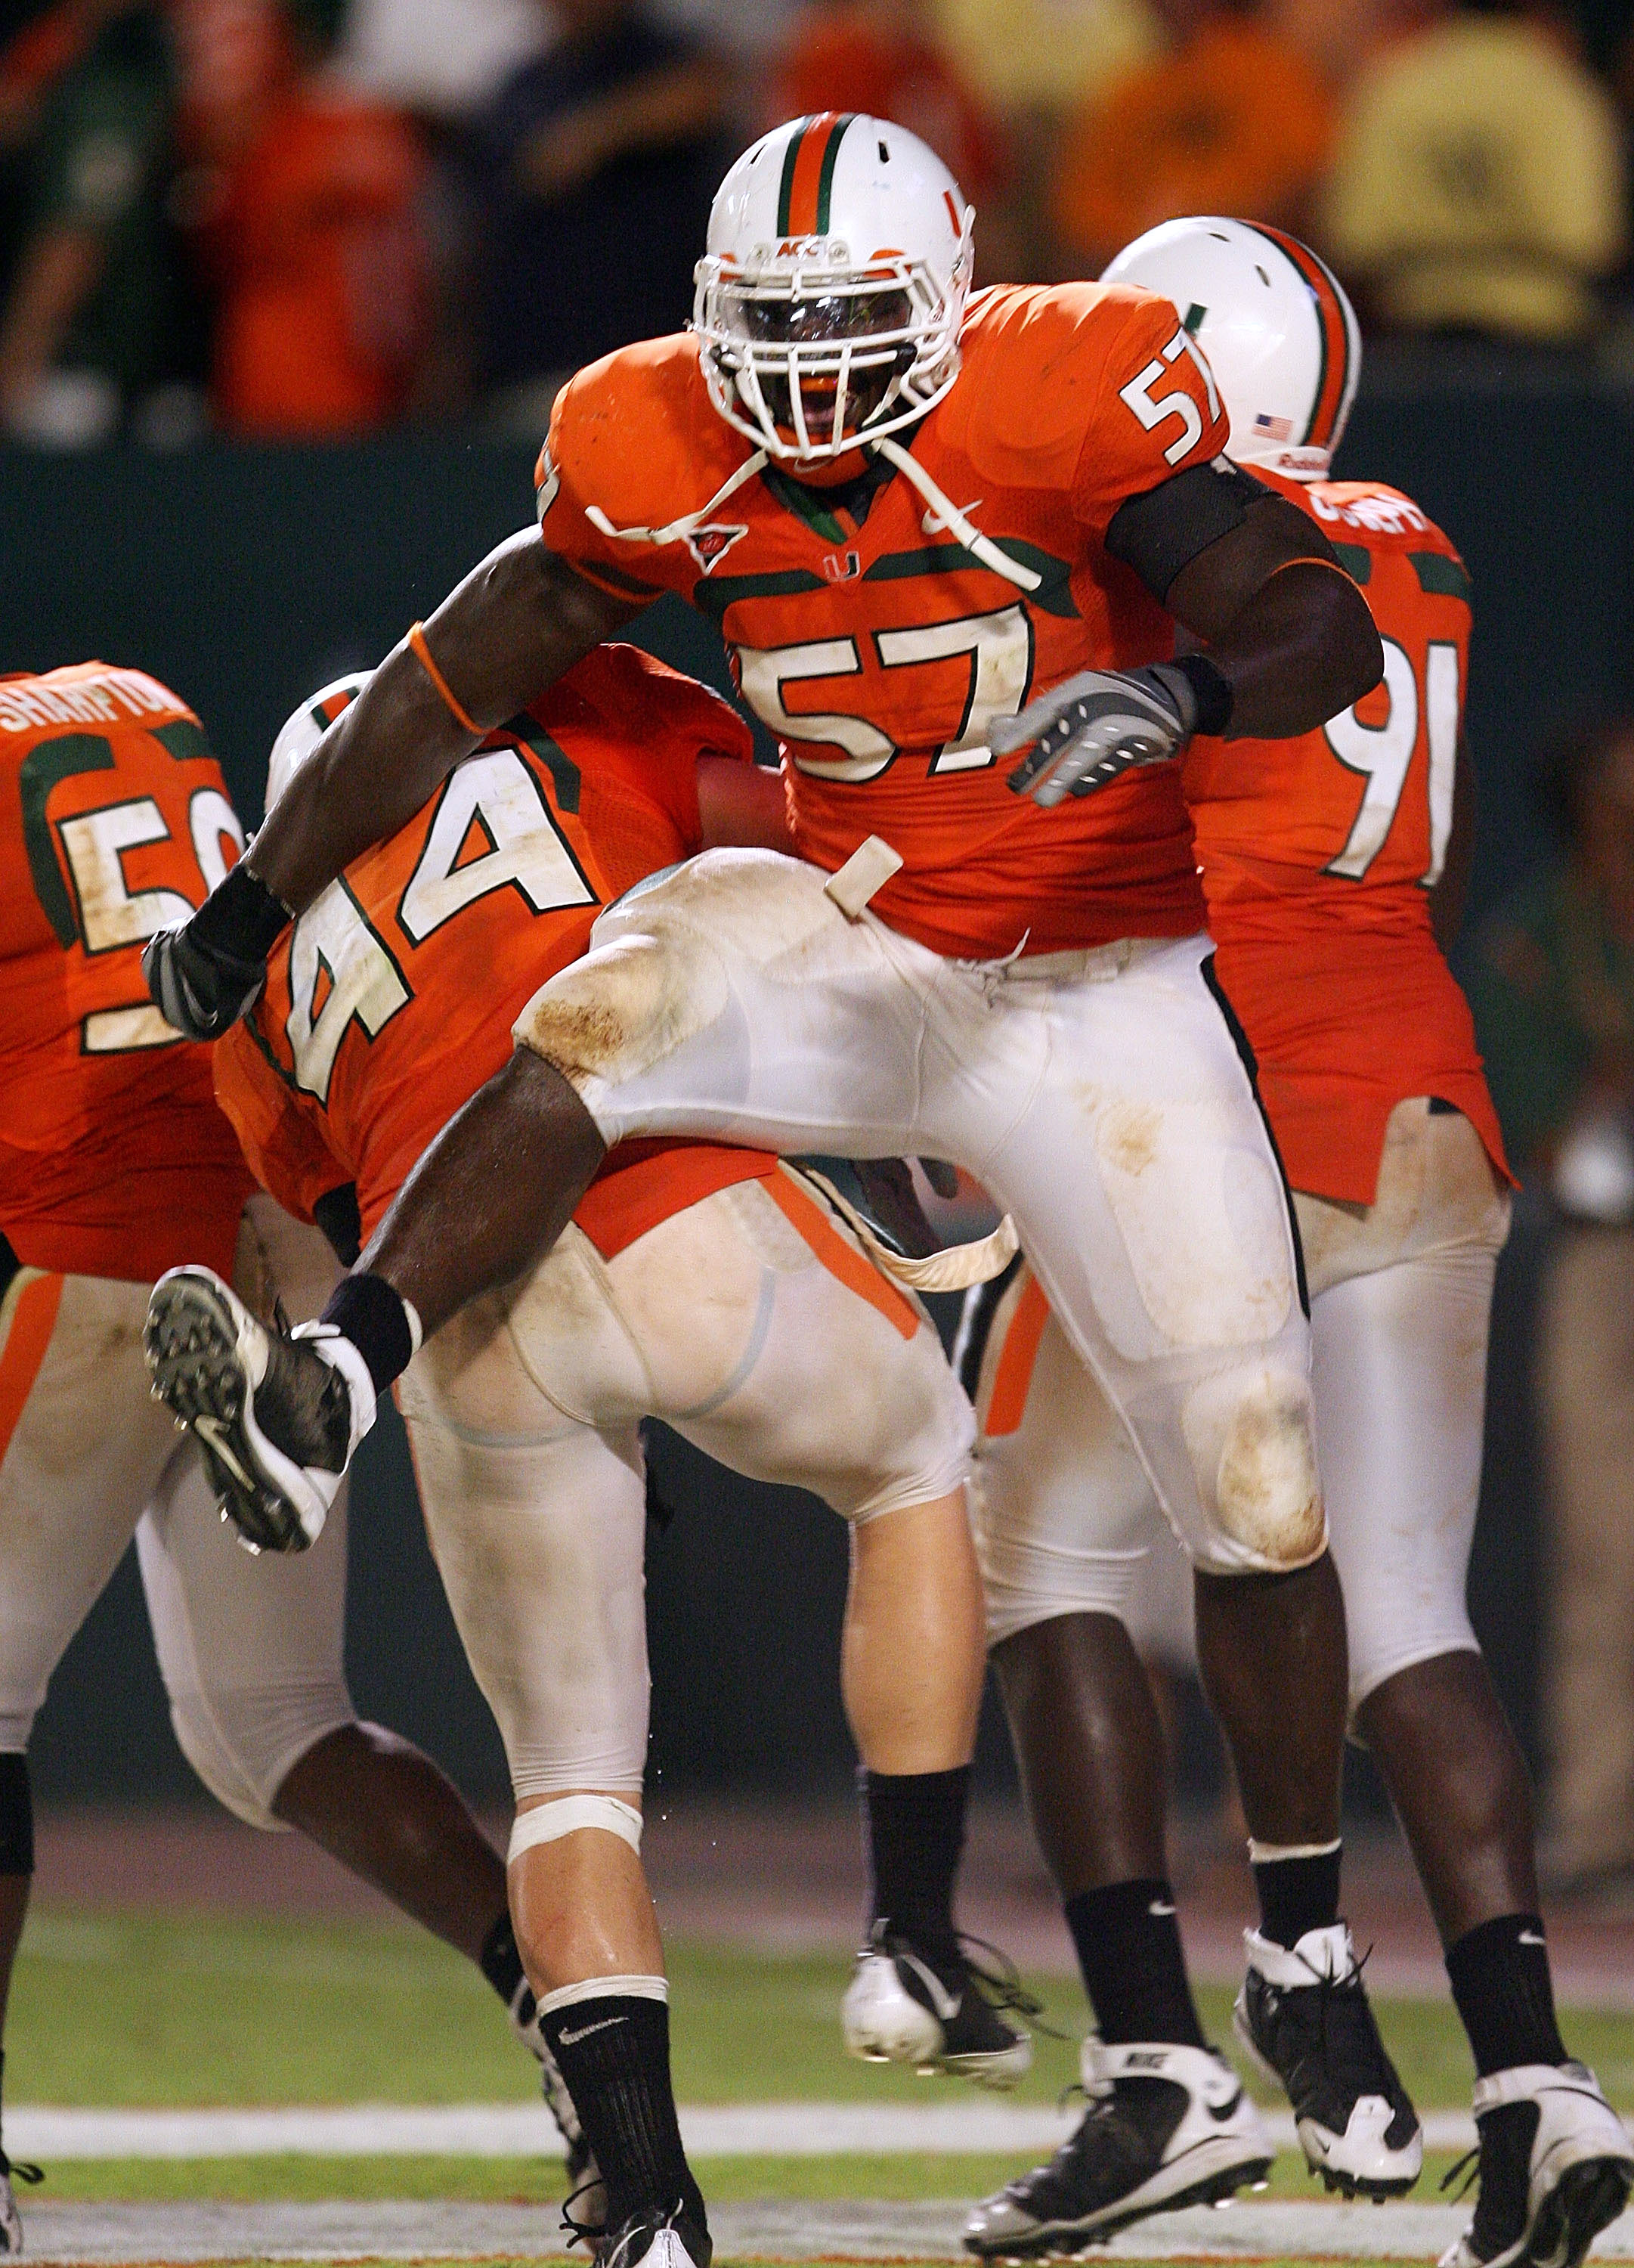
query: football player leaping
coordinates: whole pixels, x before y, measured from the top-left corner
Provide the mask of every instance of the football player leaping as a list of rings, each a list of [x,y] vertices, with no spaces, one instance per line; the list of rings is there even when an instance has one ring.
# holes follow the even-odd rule
[[[548,983],[519,1022],[518,1052],[421,1160],[315,1338],[269,1337],[202,1274],[172,1282],[152,1315],[161,1374],[195,1336],[174,1406],[220,1412],[254,1483],[315,1524],[380,1389],[408,1365],[418,1338],[550,1247],[612,1141],[675,1132],[800,1150],[938,1155],[974,1170],[1008,1211],[1078,1349],[1130,1425],[1161,1499],[1205,1573],[1203,1616],[1267,1881],[1295,1868],[1312,1927],[1336,1919],[1336,1889],[1311,1882],[1303,1852],[1335,1841],[1345,1700],[1343,1603],[1325,1543],[1294,1238],[1278,1169],[1211,963],[1176,756],[1194,731],[1271,738],[1307,732],[1379,681],[1382,650],[1365,604],[1309,514],[1223,460],[1228,424],[1204,360],[1167,300],[1124,285],[988,291],[968,301],[972,218],[945,167],[895,125],[830,114],[778,128],[738,160],[715,201],[693,332],[622,350],[583,372],[559,396],[539,475],[541,530],[504,544],[383,665],[280,803],[239,878],[151,952],[149,979],[166,1012],[191,1031],[221,1031],[254,992],[271,940],[365,846],[404,821],[479,740],[659,592],[673,589],[722,626],[746,698],[782,737],[797,860],[751,850],[707,853],[601,917],[592,956]],[[1263,2165],[1263,2139],[1226,2087],[1217,2107],[1235,2146],[1214,2176],[1222,2195]],[[1381,2055],[1329,2074],[1358,2097],[1387,2085]],[[1177,622],[1208,650],[1174,659]]]
[[[151,1398],[140,1338],[151,1281],[184,1255],[208,1249],[260,1312],[317,1313],[337,1272],[326,1241],[258,1192],[212,1094],[210,1050],[180,1043],[146,998],[137,956],[146,938],[198,903],[242,846],[242,834],[198,721],[182,701],[143,672],[92,664],[0,680],[0,2018],[26,1912],[34,1857],[27,1742],[53,1670],[134,1535],[177,1741],[202,1780],[229,1810],[260,1829],[298,1828],[482,1968],[534,2052],[542,2054],[508,1913],[504,1867],[436,1766],[394,1734],[357,1719],[342,1669],[346,1559],[345,1502],[316,1550],[298,1561],[249,1558],[222,1524],[195,1454]],[[23,2239],[6,2158],[0,2150],[0,2255],[18,2251]]]
[[[1231,420],[1230,454],[1314,515],[1367,596],[1386,643],[1385,686],[1304,739],[1245,747],[1199,740],[1184,761],[1219,969],[1257,1056],[1262,1092],[1294,1189],[1312,1300],[1315,1411],[1333,1551],[1346,1596],[1351,1719],[1383,1771],[1419,1867],[1476,2063],[1480,2200],[1447,2268],[1545,2261],[1571,2268],[1628,2196],[1634,2151],[1589,2071],[1569,2060],[1556,2022],[1535,1874],[1527,1778],[1468,1621],[1464,1589],[1479,1486],[1489,1302],[1508,1217],[1507,1170],[1466,1005],[1432,930],[1455,931],[1473,794],[1459,734],[1469,624],[1469,579],[1453,546],[1408,497],[1375,483],[1326,481],[1354,386],[1359,342],[1344,295],[1306,248],[1271,230],[1212,219],[1171,222],[1128,247],[1108,273],[1169,294],[1208,352]],[[994,1650],[1040,1838],[1064,1897],[1100,2033],[1085,2047],[1090,2114],[1055,2160],[977,2208],[966,2242],[985,2256],[1056,2254],[1095,2240],[1131,2210],[1184,2197],[1213,2145],[1192,2074],[1204,2066],[1164,1867],[1164,1792],[1151,1697],[1121,1619],[1158,1517],[1149,1486],[1105,1401],[1084,1393],[1068,1342],[1029,1278],[1005,1291],[983,1365],[982,1538]],[[1410,2126],[1388,2098],[1344,2110],[1313,2045],[1365,2024],[1348,1932],[1284,1908],[1253,1932],[1236,2025],[1247,2049],[1288,2085],[1309,2162],[1335,2186],[1397,2187]],[[1313,1875],[1337,1859],[1314,1850]]]
[[[763,1152],[648,1142],[613,1152],[553,1253],[499,1292],[473,1302],[417,1355],[400,1387],[434,1551],[474,1669],[503,1730],[518,1804],[509,1871],[512,1904],[542,2027],[607,2188],[601,2249],[627,2268],[651,2256],[708,2263],[708,2221],[675,2125],[662,1950],[638,1852],[647,1727],[641,1418],[656,1414],[741,1472],[814,1489],[852,1523],[854,1575],[843,1649],[845,1697],[866,1772],[880,1955],[865,1962],[847,2021],[899,1951],[921,1994],[904,2012],[921,2062],[1003,2085],[1027,2068],[1029,2043],[968,1977],[949,1906],[962,1806],[945,1834],[939,1808],[963,1792],[985,1663],[981,1590],[962,1490],[975,1423],[929,1323],[806,1183]],[[725,703],[624,645],[600,648],[460,768],[428,807],[318,899],[273,952],[262,1000],[217,1049],[217,1090],[263,1182],[298,1213],[333,1208],[336,1189],[355,1186],[363,1230],[372,1230],[423,1148],[511,1050],[511,1026],[545,975],[584,952],[600,905],[710,840],[782,836],[781,782],[749,764],[749,733]],[[276,799],[351,689],[343,684],[295,715],[273,753],[269,799]]]

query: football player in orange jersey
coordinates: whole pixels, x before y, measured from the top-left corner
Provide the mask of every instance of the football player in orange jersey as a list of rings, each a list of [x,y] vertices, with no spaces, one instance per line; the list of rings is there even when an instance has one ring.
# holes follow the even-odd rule
[[[710,2249],[703,2204],[682,2154],[669,2080],[667,1991],[657,1924],[639,1858],[647,1716],[641,1419],[654,1415],[743,1473],[813,1489],[851,1523],[854,1573],[843,1653],[844,1690],[871,1798],[912,1775],[964,1777],[972,1753],[985,1652],[980,1584],[962,1490],[975,1423],[924,1312],[884,1275],[809,1178],[756,1151],[648,1142],[613,1151],[556,1249],[536,1268],[467,1308],[416,1357],[399,1388],[435,1554],[471,1663],[504,1734],[517,1803],[510,1898],[544,2032],[607,2189],[603,2243],[633,2268],[670,2232],[696,2268]],[[263,1184],[294,1213],[311,1218],[351,1189],[367,1235],[437,1130],[511,1052],[511,1025],[546,974],[584,953],[598,906],[716,838],[782,840],[785,815],[777,776],[754,769],[749,732],[725,702],[626,645],[600,647],[457,770],[428,807],[318,899],[274,950],[260,1003],[216,1049],[217,1090]],[[1028,2041],[966,1976],[963,2008],[916,2028],[921,2061],[1003,2086],[1027,2067]],[[957,1838],[905,1881],[876,1868],[876,1916],[944,1974],[961,1969],[949,1902]],[[350,680],[298,710],[272,752],[268,801],[276,803],[362,680]]]
[[[148,1002],[138,961],[144,940],[200,902],[242,848],[242,833],[196,718],[175,695],[141,671],[92,664],[0,680],[0,2020],[28,1902],[34,1845],[26,1747],[49,1677],[134,1534],[174,1731],[188,1762],[226,1808],[260,1829],[298,1828],[482,1967],[535,2053],[543,2056],[508,1914],[504,1867],[431,1761],[382,1727],[357,1722],[342,1670],[346,1546],[344,1508],[317,1550],[298,1560],[247,1557],[222,1523],[196,1456],[151,1399],[139,1336],[151,1281],[184,1255],[207,1249],[261,1311],[314,1314],[335,1282],[325,1241],[259,1194],[212,1094],[210,1050],[181,1042]],[[22,2237],[5,2157],[0,2152],[0,2255],[18,2250]]]
[[[692,332],[616,352],[563,388],[539,468],[540,529],[502,546],[380,666],[211,904],[151,951],[153,996],[183,1029],[217,1034],[242,1009],[276,932],[372,840],[401,823],[491,727],[666,589],[719,622],[747,700],[783,739],[794,845],[806,863],[768,853],[712,852],[601,917],[596,954],[547,984],[519,1027],[518,1053],[427,1153],[313,1341],[273,1343],[202,1282],[171,1285],[153,1314],[158,1368],[196,1331],[177,1408],[223,1411],[238,1454],[294,1533],[318,1517],[380,1387],[407,1365],[418,1336],[551,1244],[612,1140],[679,1131],[792,1149],[938,1155],[974,1169],[998,1195],[1187,1537],[1243,1675],[1220,1699],[1233,1734],[1263,1751],[1244,1771],[1257,1837],[1283,1851],[1336,1835],[1344,1703],[1343,1616],[1315,1476],[1305,1325],[1286,1201],[1247,1072],[1216,994],[1175,755],[1194,729],[1272,737],[1306,731],[1378,681],[1381,649],[1366,607],[1311,517],[1221,459],[1227,427],[1208,367],[1168,301],[1123,286],[968,291],[973,217],[940,161],[894,124],[841,114],[781,126],[737,161],[716,199]],[[952,1818],[958,1793],[925,1777],[902,1813],[905,1835]],[[878,1954],[878,2007],[924,1989]],[[1305,1881],[1309,1926],[1336,1918],[1332,1889]],[[1208,648],[1174,658],[1177,622]],[[1033,747],[1007,778],[997,755]]]
[[[1222,983],[1248,1030],[1265,1105],[1294,1190],[1311,1297],[1318,1444],[1332,1543],[1347,1602],[1351,1722],[1387,1781],[1446,1947],[1448,1974],[1476,2060],[1480,2202],[1446,2268],[1525,2261],[1576,2263],[1628,2195],[1634,2151],[1590,2073],[1569,2059],[1557,2027],[1537,1892],[1527,1776],[1469,1625],[1464,1592],[1479,1489],[1489,1303],[1509,1214],[1508,1172],[1466,1004],[1436,941],[1456,932],[1474,796],[1460,731],[1470,621],[1468,578],[1454,546],[1409,497],[1378,483],[1327,479],[1357,379],[1360,340],[1342,290],[1306,247],[1271,229],[1212,218],[1167,223],[1121,253],[1108,272],[1170,295],[1210,356],[1231,422],[1230,453],[1322,525],[1370,602],[1386,645],[1385,684],[1304,739],[1245,748],[1199,739],[1183,762]],[[1091,2114],[1056,2159],[977,2208],[966,2242],[984,2256],[1058,2252],[1101,2233],[1107,2128],[1121,2115],[1166,2134],[1152,2186],[1184,2194],[1211,2142],[1178,2080],[1202,2039],[1166,1904],[1163,1786],[1152,1700],[1122,1617],[1159,1521],[1150,1489],[1108,1405],[1074,1381],[1075,1359],[1036,1283],[1024,1275],[1005,1290],[980,1366],[982,1543],[994,1653],[1041,1844],[1064,1899],[1101,2036],[1085,2043]],[[1247,2051],[1289,2087],[1308,2159],[1331,2183],[1378,2193],[1417,2169],[1417,2136],[1393,2102],[1345,2103],[1323,2088],[1314,2036],[1366,2023],[1347,1930],[1272,1926],[1252,1933],[1235,2026]]]

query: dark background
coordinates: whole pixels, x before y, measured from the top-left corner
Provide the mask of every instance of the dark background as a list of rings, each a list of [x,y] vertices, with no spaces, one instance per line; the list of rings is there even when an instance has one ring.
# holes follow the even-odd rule
[[[342,670],[372,664],[489,548],[531,516],[531,452],[440,438],[307,449],[211,444],[175,456],[128,450],[68,459],[0,452],[0,605],[5,668],[41,669],[91,657],[143,667],[178,688],[202,716],[246,821],[259,815],[267,748],[297,701]],[[1480,370],[1397,370],[1380,354],[1336,468],[1400,485],[1454,536],[1474,574],[1477,601],[1468,721],[1482,784],[1472,919],[1547,852],[1527,780],[1530,756],[1549,728],[1634,697],[1634,397],[1548,367],[1505,365],[1490,355]],[[811,1498],[749,1487],[662,1434],[653,1447],[658,1485],[677,1515],[650,1558],[656,1785],[828,1795],[843,1789],[852,1764],[835,1674],[846,1551],[842,1525]],[[504,1791],[500,1744],[466,1668],[424,1543],[401,1427],[393,1417],[365,1446],[354,1481],[349,1665],[359,1708],[427,1745],[474,1793]],[[41,1798],[134,1800],[200,1795],[171,1738],[130,1553],[58,1670],[30,1753]],[[1524,1739],[1535,1737],[1537,1498],[1526,1391],[1540,1237],[1522,1210],[1499,1277],[1490,1395],[1487,1474],[1471,1587],[1475,1616]],[[704,624],[667,599],[636,628],[643,644],[725,688],[722,651]],[[983,1776],[1005,1776],[1004,1742],[991,1721],[983,1727]]]

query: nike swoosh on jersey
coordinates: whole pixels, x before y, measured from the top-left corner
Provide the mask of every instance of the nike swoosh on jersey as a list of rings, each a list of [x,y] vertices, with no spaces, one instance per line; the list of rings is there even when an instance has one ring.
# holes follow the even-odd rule
[[[948,531],[950,523],[933,509],[927,509],[922,516],[922,532],[928,536]],[[959,508],[963,517],[968,519],[983,503],[984,499],[976,498],[968,504]]]

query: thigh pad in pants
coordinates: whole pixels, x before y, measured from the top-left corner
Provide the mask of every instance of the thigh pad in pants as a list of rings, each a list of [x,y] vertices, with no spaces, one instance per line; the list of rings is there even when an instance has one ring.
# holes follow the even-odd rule
[[[1480,1486],[1488,1323],[1497,1257],[1506,1235],[1509,1207],[1473,1126],[1456,1113],[1430,1113],[1424,1097],[1399,1103],[1389,1122],[1374,1204],[1363,1211],[1300,1194],[1296,1198],[1313,1283],[1313,1371],[1319,1447],[1335,1560],[1346,1599],[1352,1710],[1387,1678],[1417,1662],[1476,1647],[1466,1608],[1467,1573]]]

